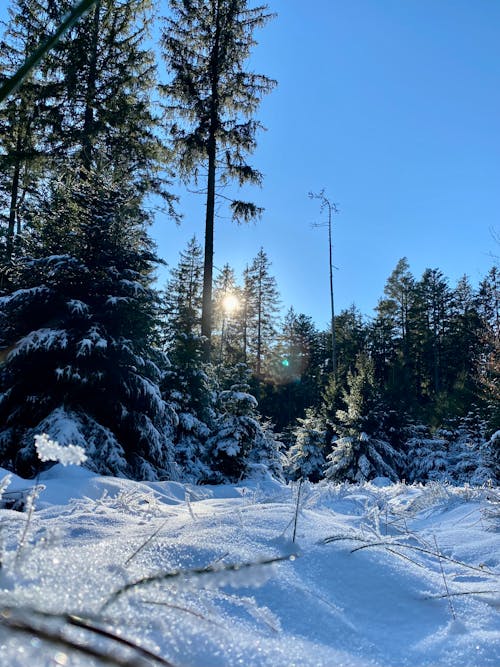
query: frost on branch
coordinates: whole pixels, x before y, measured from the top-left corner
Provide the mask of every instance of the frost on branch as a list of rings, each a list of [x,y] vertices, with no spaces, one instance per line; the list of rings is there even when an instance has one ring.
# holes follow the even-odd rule
[[[87,457],[83,448],[79,446],[70,444],[63,447],[57,442],[50,439],[46,433],[39,435],[35,435],[35,447],[39,458],[42,462],[53,461],[58,462],[65,466],[70,465],[80,465],[86,461]]]

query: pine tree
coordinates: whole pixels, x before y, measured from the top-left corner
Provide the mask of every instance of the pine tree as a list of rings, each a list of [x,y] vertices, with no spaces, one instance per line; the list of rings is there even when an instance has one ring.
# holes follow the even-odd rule
[[[170,401],[178,417],[178,422],[175,433],[175,447],[177,460],[187,477],[194,481],[206,479],[210,473],[206,463],[204,449],[206,440],[210,433],[209,425],[213,418],[212,394],[210,388],[210,382],[202,361],[201,312],[202,282],[203,265],[202,258],[202,250],[194,236],[188,243],[186,249],[180,253],[179,262],[173,270],[163,295],[161,337],[171,365],[164,374],[161,386],[165,399]]]
[[[417,383],[420,401],[429,407],[427,414],[432,414],[441,393],[445,391],[444,373],[446,361],[444,357],[445,339],[450,327],[450,312],[451,292],[446,279],[439,269],[426,269],[416,287],[416,297],[412,306],[412,315],[417,335],[414,339],[414,343],[412,351],[417,362]],[[437,416],[440,422],[442,416]]]
[[[231,367],[242,362],[244,358],[243,349],[243,321],[242,317],[243,303],[242,291],[237,283],[234,271],[227,263],[223,267],[214,284],[214,335],[212,339],[212,360],[218,367],[218,373],[220,377],[230,371]]]
[[[172,75],[172,82],[162,87],[167,100],[168,114],[181,121],[173,124],[170,130],[174,152],[184,176],[198,180],[200,169],[206,165],[206,204],[202,331],[207,340],[206,357],[209,361],[212,326],[212,299],[214,223],[217,180],[226,183],[235,179],[240,186],[246,183],[260,184],[263,176],[246,162],[246,155],[254,150],[256,132],[262,126],[252,118],[262,96],[274,87],[275,82],[265,76],[246,71],[245,64],[255,43],[254,31],[265,24],[271,17],[265,5],[250,9],[246,0],[169,0],[170,15],[167,19],[162,41],[163,53],[168,70]],[[234,199],[231,204],[233,219],[246,221],[259,215],[261,211],[255,204]]]
[[[468,484],[473,485],[483,485],[496,478],[488,454],[488,449],[486,445],[486,434],[487,426],[479,409],[475,408],[471,410],[463,417],[457,420],[457,424],[449,435],[449,462],[447,466],[447,473],[453,483],[460,485]]]
[[[110,165],[119,167],[122,173],[141,193],[157,192],[171,205],[173,199],[166,191],[165,185],[167,176],[166,151],[159,139],[159,121],[151,108],[151,99],[156,83],[155,54],[145,45],[154,18],[152,0],[127,0],[117,3],[113,0],[98,0],[94,6],[57,45],[45,68],[60,80],[56,93],[60,106],[59,122],[54,124],[52,142],[56,144],[62,160],[74,159],[84,170]],[[68,9],[68,0],[57,0],[50,5],[58,21]]]
[[[320,405],[321,387],[325,370],[322,364],[325,352],[321,346],[319,334],[311,318],[303,314],[297,314],[291,307],[286,314],[281,329],[277,336],[273,357],[274,361],[265,387],[261,389],[259,405],[261,412],[271,418],[279,432],[291,428],[297,418],[304,417],[306,408]]]
[[[377,308],[377,316],[371,327],[371,336],[374,347],[373,353],[376,377],[383,383],[385,397],[394,405],[398,405],[401,410],[409,409],[414,401],[414,377],[413,360],[410,350],[413,332],[411,326],[411,319],[410,315],[415,297],[415,283],[406,258],[401,258],[397,264],[394,270],[389,277],[384,288],[384,298],[379,301]]]
[[[403,464],[403,455],[389,441],[388,435],[383,428],[386,415],[375,384],[373,361],[364,355],[359,355],[356,365],[356,371],[348,374],[348,390],[343,393],[346,409],[337,411],[335,427],[340,437],[332,442],[333,449],[327,457],[326,478],[335,481],[363,482],[378,476],[383,476],[396,481]]]
[[[482,327],[481,340],[482,354],[478,366],[478,379],[483,400],[489,407],[490,413],[489,417],[490,429],[495,431],[500,428],[500,270],[497,266],[493,266],[481,283],[479,287],[477,298],[477,307],[481,320]]]
[[[279,297],[276,280],[270,273],[270,262],[262,247],[244,275],[244,291],[243,295],[246,320],[246,358],[257,379],[261,380],[271,374],[272,347],[276,333],[277,315],[279,308]]]
[[[236,380],[229,390],[224,390],[219,393],[218,398],[217,414],[213,426],[213,433],[207,441],[208,456],[214,471],[214,481],[226,481],[235,482],[250,473],[252,464],[258,462],[264,453],[267,460],[272,462],[274,468],[279,462],[279,444],[274,438],[270,429],[261,425],[257,411],[257,401],[254,396],[249,393],[249,372],[245,365],[241,364],[237,368],[238,375],[234,379]]]
[[[176,417],[160,395],[159,389],[161,357],[152,345],[156,311],[156,297],[151,288],[154,253],[144,229],[145,220],[140,197],[124,177],[88,172],[83,179],[78,171],[66,174],[65,183],[55,183],[31,224],[23,254],[15,264],[17,291],[0,299],[0,318],[3,324],[0,347],[8,350],[0,369],[0,459],[3,465],[28,476],[38,467],[33,445],[33,435],[44,431],[65,445],[70,440],[85,447],[92,467],[103,473],[153,479],[176,475],[171,444]]]
[[[49,82],[37,73],[33,73],[24,82],[15,95],[11,95],[0,107],[0,289],[7,289],[9,264],[13,256],[15,241],[23,229],[22,205],[36,187],[41,177],[41,168],[48,159],[45,143],[48,135],[48,119],[51,109],[49,99],[52,92]],[[43,38],[50,26],[50,21],[44,3],[36,0],[14,0],[9,10],[10,18],[5,28],[0,46],[0,81],[11,77]]]
[[[440,434],[432,434],[428,426],[421,424],[408,426],[406,443],[407,459],[407,464],[405,468],[405,478],[411,483],[424,483],[428,481],[444,481],[446,477],[446,472],[449,465],[448,440]]]
[[[327,430],[324,420],[312,409],[307,409],[304,418],[297,419],[297,425],[293,432],[294,441],[287,453],[286,471],[289,477],[294,480],[301,478],[317,483],[323,476],[323,471],[326,461],[327,445]]]

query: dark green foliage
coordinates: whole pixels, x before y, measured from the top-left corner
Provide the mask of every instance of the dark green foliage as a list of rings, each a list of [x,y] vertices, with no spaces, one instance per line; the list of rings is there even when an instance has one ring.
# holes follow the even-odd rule
[[[336,481],[362,482],[378,476],[384,476],[394,481],[398,479],[399,471],[403,468],[404,458],[401,451],[397,449],[397,438],[390,437],[390,416],[385,410],[375,382],[373,363],[369,357],[361,354],[357,359],[355,371],[348,373],[347,388],[344,392],[343,398],[346,408],[337,412],[333,426],[339,437],[333,441],[331,453],[327,457],[328,463],[324,473],[327,478]],[[396,447],[390,443],[392,438]]]
[[[274,87],[275,82],[265,76],[246,71],[245,64],[255,43],[254,31],[265,24],[271,16],[264,5],[250,9],[246,0],[169,0],[170,12],[162,38],[163,53],[167,67],[172,77],[170,83],[161,87],[167,101],[166,107],[167,115],[175,121],[170,127],[173,150],[182,174],[188,179],[198,181],[201,169],[207,169],[202,332],[206,338],[205,357],[209,361],[211,350],[212,312],[213,247],[216,186],[217,179],[222,185],[235,180],[240,186],[246,183],[261,184],[262,175],[247,163],[246,157],[256,146],[256,132],[261,126],[253,117],[262,96]],[[232,199],[230,204],[233,217],[237,220],[248,221],[263,212],[255,204]]]
[[[57,76],[59,83],[56,93],[59,99],[59,115],[53,126],[53,140],[62,159],[72,156],[86,169],[109,164],[119,168],[141,193],[156,192],[161,194],[171,203],[171,198],[165,190],[166,151],[158,137],[159,120],[152,114],[150,98],[156,83],[154,54],[144,45],[153,20],[152,0],[128,0],[118,3],[113,0],[100,0],[58,45],[45,68]],[[55,16],[60,17],[67,9],[67,1],[52,3]]]
[[[293,432],[294,441],[287,453],[286,472],[293,481],[301,478],[316,482],[323,478],[324,467],[326,462],[326,456],[329,450],[328,433],[325,422],[311,409],[307,409],[304,418],[297,419],[297,425]]]
[[[278,429],[282,430],[294,423],[296,419],[304,417],[306,409],[320,404],[321,390],[325,372],[324,364],[325,354],[321,338],[311,319],[303,314],[297,314],[291,307],[285,317],[273,356],[273,363],[268,381],[260,387],[260,410],[271,419]]]
[[[32,72],[19,90],[0,105],[0,291],[9,289],[9,265],[14,251],[15,241],[22,231],[23,223],[22,207],[33,193],[42,178],[42,168],[49,128],[47,118],[50,106],[48,99],[51,92],[49,82]],[[37,45],[46,32],[48,19],[43,2],[35,0],[15,0],[12,5],[10,19],[5,28],[0,47],[0,81],[11,77]]]
[[[42,429],[59,436],[65,432],[61,421],[71,422],[70,434],[79,433],[96,469],[139,477],[171,476],[174,472],[170,438],[175,417],[161,398],[158,388],[161,357],[152,347],[156,309],[155,296],[150,287],[154,257],[151,245],[144,231],[144,216],[133,188],[127,187],[124,180],[88,173],[84,177],[68,174],[65,184],[55,188],[41,206],[26,242],[25,251],[15,265],[17,290],[0,300],[0,308],[3,324],[1,346],[11,349],[0,370],[1,459],[4,463],[25,475],[37,468],[32,439]]]
[[[178,265],[173,269],[165,290],[161,293],[161,305],[162,321],[160,328],[160,337],[171,364],[164,374],[161,385],[162,394],[171,404],[178,416],[178,421],[175,432],[176,457],[185,474],[195,481],[209,477],[209,469],[205,462],[205,442],[210,432],[209,425],[213,418],[213,398],[209,378],[202,362],[203,343],[201,333],[202,252],[196,238],[192,238],[184,251],[180,253]]]
[[[272,347],[276,334],[277,315],[279,308],[279,297],[276,280],[270,273],[271,262],[262,247],[259,252],[245,272],[243,292],[245,324],[245,361],[250,367],[258,380],[262,380],[271,375],[273,363],[273,352]]]

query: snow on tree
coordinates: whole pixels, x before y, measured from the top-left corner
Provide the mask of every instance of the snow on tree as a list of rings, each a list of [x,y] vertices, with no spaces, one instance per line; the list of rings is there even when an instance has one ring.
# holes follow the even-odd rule
[[[489,468],[493,471],[493,481],[500,482],[500,431],[496,431],[484,446],[484,456]]]
[[[405,471],[405,478],[411,483],[431,481],[444,481],[449,463],[448,442],[446,438],[431,434],[430,427],[421,424],[408,427],[408,437],[406,443],[407,463]]]
[[[177,417],[162,397],[158,385],[163,359],[154,347],[155,295],[150,286],[155,258],[144,228],[145,219],[138,197],[119,174],[73,173],[68,169],[65,183],[55,185],[49,197],[41,203],[26,240],[24,253],[17,261],[15,267],[18,289],[0,299],[0,318],[4,325],[0,335],[0,346],[8,351],[0,368],[0,462],[23,475],[33,474],[38,465],[34,447],[34,434],[45,432],[63,445],[70,440],[64,435],[71,432],[72,443],[86,447],[90,467],[100,472],[153,479],[176,476],[171,440]]]
[[[218,398],[218,412],[213,425],[213,433],[207,441],[207,454],[213,468],[215,481],[237,481],[249,473],[253,464],[260,463],[269,465],[270,470],[279,476],[281,472],[281,457],[279,451],[280,443],[274,436],[269,425],[261,424],[257,411],[257,401],[254,396],[248,393],[249,387],[247,383],[249,373],[245,364],[239,364],[236,368],[239,374],[237,381],[231,388],[220,392]]]
[[[388,414],[384,409],[375,383],[373,361],[365,355],[358,355],[355,372],[349,372],[347,380],[348,389],[344,391],[343,397],[347,410],[337,410],[334,428],[340,437],[331,442],[333,449],[327,457],[327,465],[325,469],[325,478],[334,481],[364,482],[378,476],[383,476],[396,481],[404,460],[402,453],[391,444],[383,426]]]
[[[188,243],[186,249],[181,252],[177,266],[173,268],[165,290],[161,293],[163,320],[160,327],[160,335],[171,363],[165,372],[161,384],[162,394],[170,403],[178,416],[174,439],[176,458],[186,478],[195,482],[206,478],[209,474],[209,468],[204,460],[206,438],[211,434],[208,424],[213,419],[212,396],[209,378],[202,364],[201,310],[203,264],[201,248],[194,237]]]
[[[323,476],[323,470],[326,460],[326,426],[323,419],[312,409],[307,409],[305,417],[297,419],[298,425],[293,431],[294,441],[287,453],[286,471],[289,477],[295,480],[301,478],[308,479],[313,482],[319,481]]]
[[[464,417],[457,420],[456,427],[449,432],[449,461],[447,465],[446,475],[452,483],[460,485],[466,484],[481,485],[486,483],[495,478],[494,467],[486,440],[487,423],[482,417],[479,409],[475,408]]]

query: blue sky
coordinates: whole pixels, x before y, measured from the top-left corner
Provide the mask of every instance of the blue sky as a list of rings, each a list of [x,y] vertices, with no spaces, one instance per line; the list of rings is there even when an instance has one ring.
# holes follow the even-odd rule
[[[493,264],[492,254],[500,254],[491,232],[500,229],[500,3],[488,0],[313,0],[271,0],[268,7],[279,15],[256,35],[259,42],[252,57],[251,68],[279,80],[278,88],[265,98],[257,115],[268,131],[259,135],[259,145],[250,162],[265,174],[264,186],[249,193],[266,210],[260,223],[236,227],[221,209],[215,236],[215,266],[222,267],[227,261],[239,274],[263,246],[270,258],[285,309],[290,306],[313,317],[319,326],[326,326],[329,319],[327,230],[310,227],[323,219],[317,202],[309,200],[306,193],[324,188],[331,199],[339,204],[340,214],[334,218],[335,299],[337,312],[353,303],[366,315],[371,315],[387,279],[400,257],[407,256],[413,272],[418,278],[426,267],[440,268],[452,284],[465,272],[475,285]],[[179,186],[185,218],[180,227],[159,215],[152,230],[162,256],[172,266],[193,233],[202,241],[204,220],[203,198],[190,196]]]
[[[279,15],[256,35],[259,41],[250,66],[278,80],[280,86],[263,101],[258,116],[267,128],[251,161],[265,174],[264,187],[251,193],[266,210],[261,222],[240,228],[223,218],[216,221],[215,264],[220,267],[227,261],[239,271],[254,257],[262,245],[270,257],[285,308],[291,305],[325,327],[329,318],[327,229],[312,229],[311,223],[323,220],[317,202],[309,200],[306,193],[324,188],[341,210],[334,220],[335,301],[337,311],[354,303],[369,316],[383,292],[384,283],[400,258],[407,255],[413,274],[419,277],[426,267],[440,268],[453,284],[465,272],[475,285],[493,264],[492,254],[500,252],[490,233],[500,228],[500,3],[489,0],[381,0],[274,0],[268,4]],[[160,220],[154,228],[163,255],[175,264],[178,251],[193,233],[203,239],[203,204],[187,200],[186,220],[179,229]]]

